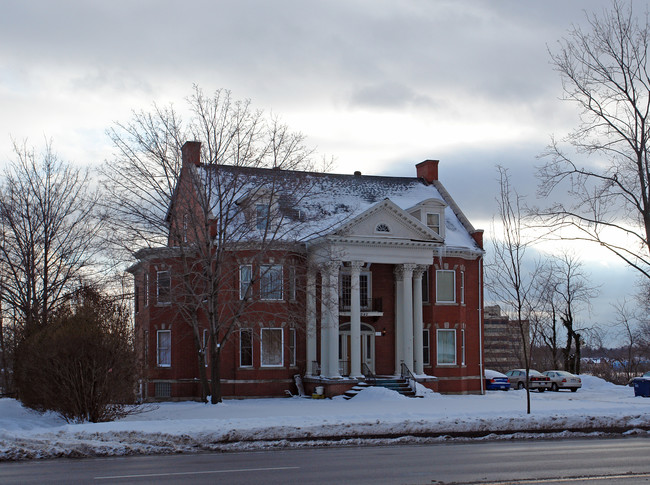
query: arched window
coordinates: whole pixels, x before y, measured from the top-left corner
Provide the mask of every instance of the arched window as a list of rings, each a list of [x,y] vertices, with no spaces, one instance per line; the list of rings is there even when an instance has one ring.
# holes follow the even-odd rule
[[[384,223],[378,223],[375,229],[376,232],[383,233],[390,233],[390,229],[388,225]]]

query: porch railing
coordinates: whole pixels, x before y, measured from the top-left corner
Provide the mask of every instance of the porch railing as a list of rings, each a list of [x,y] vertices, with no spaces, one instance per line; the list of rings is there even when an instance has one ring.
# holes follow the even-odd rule
[[[368,299],[361,304],[360,308],[362,312],[383,312],[383,299],[380,297],[376,298]],[[349,311],[351,308],[350,300],[342,297],[339,301],[339,307],[341,311]]]
[[[401,378],[407,380],[409,384],[409,386],[414,392],[418,392],[416,390],[416,381],[415,377],[410,370],[407,365],[403,362],[401,362]]]
[[[370,368],[367,363],[363,363],[362,366],[362,371],[365,377],[365,380],[368,384],[373,385],[376,383],[376,376],[372,371]]]

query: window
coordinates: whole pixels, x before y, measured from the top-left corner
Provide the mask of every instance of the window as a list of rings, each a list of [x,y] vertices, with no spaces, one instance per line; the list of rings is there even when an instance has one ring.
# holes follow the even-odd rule
[[[368,272],[359,274],[360,306],[363,309],[369,309],[370,296],[369,292],[370,288],[370,275]],[[351,274],[342,273],[341,278],[340,292],[341,306],[345,309],[350,309],[351,305]]]
[[[438,234],[440,234],[440,214],[438,213],[427,213],[426,216],[426,222],[427,226]]]
[[[466,352],[465,351],[465,329],[461,329],[461,365],[465,365],[466,364],[465,357]]]
[[[189,219],[189,214],[185,213],[183,216],[183,221],[182,234],[183,242],[187,242],[188,241],[187,237],[188,233]]]
[[[390,229],[388,225],[384,223],[380,223],[376,225],[375,232],[382,233],[390,233]]]
[[[145,272],[144,279],[144,306],[147,307],[149,303],[149,274]]]
[[[140,310],[140,289],[138,285],[135,285],[134,292],[134,308],[135,314],[138,314]]]
[[[455,271],[451,270],[436,270],[436,301],[443,303],[455,303]]]
[[[171,367],[171,330],[158,330],[157,333],[157,365],[160,367]]]
[[[465,304],[465,272],[461,270],[460,276],[461,274],[460,289],[460,300],[461,304]]]
[[[260,286],[260,295],[263,300],[283,300],[283,269],[281,265],[261,265]]]
[[[169,269],[164,271],[157,271],[157,302],[160,304],[166,304],[170,303],[171,299],[171,282],[170,273]]]
[[[144,351],[143,349],[144,355],[144,359],[148,366],[148,362],[149,354],[148,356],[149,342],[149,331],[145,331],[144,334]]]
[[[423,364],[426,365],[430,365],[430,330],[428,329],[423,329]]]
[[[171,382],[154,382],[154,392],[156,398],[171,398]]]
[[[251,329],[240,329],[240,367],[253,367],[253,344],[252,346],[253,333]]]
[[[283,329],[279,328],[263,328],[261,331],[261,364],[263,367],[268,366],[283,366]]]
[[[296,269],[293,265],[289,269],[289,297],[290,301],[295,301],[297,292],[297,284]]]
[[[240,265],[240,281],[239,296],[240,300],[249,299],[252,297],[252,291],[249,292],[252,280],[252,265]]]
[[[456,331],[453,329],[437,329],[437,362],[439,365],[452,364],[456,364]]]
[[[296,328],[289,328],[289,366],[296,366]]]
[[[429,271],[428,269],[423,272],[422,277],[422,302],[424,303],[428,303],[430,302],[429,297]]]
[[[269,209],[268,205],[262,204],[256,204],[256,228],[260,230],[264,230],[267,228],[269,216]]]

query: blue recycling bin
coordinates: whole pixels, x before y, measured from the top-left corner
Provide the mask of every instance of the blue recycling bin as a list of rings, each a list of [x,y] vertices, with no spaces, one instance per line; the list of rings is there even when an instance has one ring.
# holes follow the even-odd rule
[[[633,382],[634,388],[635,396],[650,397],[650,379],[646,378],[635,378]]]

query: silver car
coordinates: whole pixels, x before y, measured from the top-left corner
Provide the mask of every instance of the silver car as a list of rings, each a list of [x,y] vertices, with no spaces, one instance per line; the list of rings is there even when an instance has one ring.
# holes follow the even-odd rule
[[[558,391],[561,389],[569,389],[573,392],[576,392],[582,386],[580,377],[566,371],[556,370],[550,370],[543,373],[551,379],[551,391]]]
[[[529,369],[529,381],[530,385],[529,388],[538,390],[539,392],[543,392],[551,387],[550,378],[533,369]],[[526,386],[526,373],[525,369],[513,369],[505,373],[510,381],[510,387],[517,389],[524,389]]]

